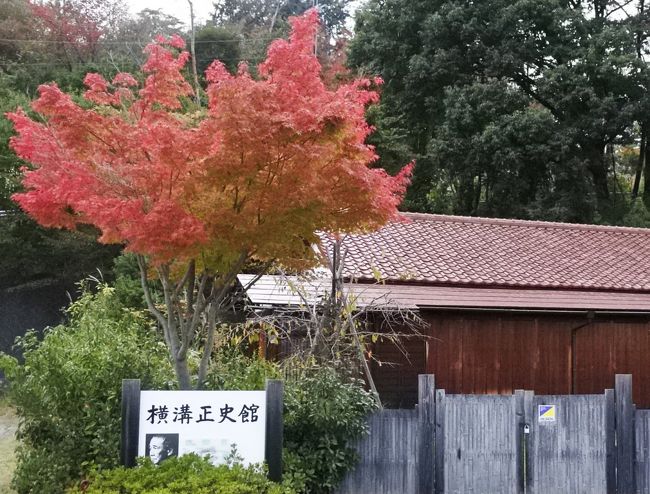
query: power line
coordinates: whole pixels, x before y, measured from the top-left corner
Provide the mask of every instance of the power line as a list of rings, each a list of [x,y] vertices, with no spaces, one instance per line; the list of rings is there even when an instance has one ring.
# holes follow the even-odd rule
[[[102,61],[80,62],[60,60],[56,60],[51,62],[30,62],[26,63],[16,62],[10,62],[4,63],[0,60],[0,67],[4,65],[11,68],[19,67],[40,66],[51,66],[68,67],[71,65],[88,66],[90,67],[107,65],[113,67],[121,65],[121,61]],[[217,60],[224,62],[241,61],[255,63],[262,61],[263,57],[246,59],[237,57],[228,57],[226,58],[219,58],[197,59],[197,63],[210,62]]]
[[[248,43],[278,39],[278,36],[260,36],[237,39],[238,38],[217,40],[197,40],[195,44],[216,44],[239,43]],[[74,41],[60,40],[23,39],[5,38],[0,38],[0,42],[21,42],[30,43],[53,44],[70,44],[74,45],[79,43]],[[97,45],[145,45],[150,43],[153,41],[135,40],[121,40],[119,41],[97,41]]]

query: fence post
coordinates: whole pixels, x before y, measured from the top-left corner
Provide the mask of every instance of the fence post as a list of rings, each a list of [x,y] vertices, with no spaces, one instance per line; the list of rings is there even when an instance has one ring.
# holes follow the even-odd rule
[[[534,428],[533,425],[533,421],[537,418],[536,415],[533,404],[534,392],[528,390],[524,392],[524,414],[525,422],[530,425],[530,430],[531,434],[528,435],[527,451],[528,451],[526,466],[526,474],[525,478],[528,492],[533,488],[535,481],[535,476],[533,456],[533,441],[532,432]]]
[[[418,375],[418,488],[418,492],[424,494],[434,494],[435,470],[434,444],[435,438],[435,409],[436,405],[435,400],[435,378],[433,374]]]
[[[435,409],[435,444],[434,448],[435,460],[435,466],[434,473],[435,477],[434,490],[435,494],[443,494],[445,489],[444,480],[445,448],[444,440],[445,434],[445,390],[439,389],[436,390]]]
[[[615,426],[616,448],[616,485],[618,494],[632,494],[635,492],[634,469],[634,454],[635,450],[634,441],[634,410],[632,402],[632,374],[617,374],[615,377]]]
[[[282,478],[282,458],[283,436],[283,381],[266,379],[266,426],[265,449],[265,458],[268,468],[268,478],[273,481],[277,482],[281,482]]]
[[[120,460],[122,465],[126,467],[132,467],[136,465],[136,459],[138,452],[139,426],[140,402],[140,389],[141,385],[139,379],[122,379],[122,386],[121,432],[121,439]]]
[[[611,389],[604,390],[605,404],[605,415],[606,437],[606,488],[608,493],[616,493],[616,419],[615,421],[616,413],[615,391]]]
[[[522,493],[529,493],[532,486],[533,478],[532,466],[533,464],[531,453],[532,453],[532,436],[534,415],[533,414],[533,391],[515,390],[516,414],[518,422],[516,443],[517,451],[517,473],[518,479],[517,492]]]
[[[515,390],[516,416],[518,421],[516,425],[517,429],[516,444],[517,451],[516,455],[517,459],[517,475],[518,479],[517,488],[517,493],[526,493],[530,491],[532,480],[532,462],[531,458],[532,446],[531,436],[533,427],[532,406],[533,391]]]

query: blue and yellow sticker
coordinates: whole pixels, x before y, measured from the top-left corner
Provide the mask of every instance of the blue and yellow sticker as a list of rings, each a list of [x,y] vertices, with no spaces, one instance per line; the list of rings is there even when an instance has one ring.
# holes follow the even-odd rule
[[[538,405],[538,423],[548,423],[556,421],[556,405]]]

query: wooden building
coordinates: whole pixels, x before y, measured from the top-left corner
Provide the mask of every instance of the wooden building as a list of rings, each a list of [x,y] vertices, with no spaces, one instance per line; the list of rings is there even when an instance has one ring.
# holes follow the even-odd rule
[[[346,277],[368,292],[387,293],[391,300],[418,311],[427,324],[426,339],[407,340],[408,360],[389,343],[377,343],[374,352],[382,360],[392,361],[396,366],[373,366],[373,373],[383,400],[391,406],[410,407],[416,402],[418,373],[434,373],[437,387],[446,389],[448,393],[510,393],[517,389],[532,389],[538,394],[598,393],[613,387],[615,374],[633,373],[633,398],[638,407],[650,408],[650,230],[645,229],[417,214],[404,214],[404,221],[396,222],[373,234],[349,236],[344,239]],[[380,273],[384,284],[376,284],[376,273]]]

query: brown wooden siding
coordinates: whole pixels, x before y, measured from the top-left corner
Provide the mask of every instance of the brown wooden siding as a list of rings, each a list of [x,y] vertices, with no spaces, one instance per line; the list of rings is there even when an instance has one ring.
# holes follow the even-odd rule
[[[401,349],[389,341],[379,341],[373,345],[373,354],[374,358],[371,362],[371,371],[381,399],[385,406],[392,408],[411,408],[417,403],[418,395],[418,375],[426,373],[425,346],[423,339],[416,338],[405,340]]]
[[[614,374],[633,374],[633,399],[639,408],[650,408],[650,325],[646,320],[631,319],[618,319],[598,320],[576,331],[576,393],[599,393],[605,387],[612,387]]]
[[[571,338],[571,328],[576,325],[575,321],[558,318],[547,318],[483,313],[479,314],[427,316],[427,320],[431,325],[428,345],[427,368],[436,375],[437,385],[452,393],[479,394],[506,394],[518,389],[530,389],[540,394],[568,394],[571,390],[570,354]]]
[[[594,320],[584,316],[532,314],[451,312],[438,312],[430,311],[423,314],[429,324],[428,341],[412,340],[408,343],[410,363],[391,345],[378,343],[375,347],[375,355],[382,360],[393,362],[394,366],[372,366],[381,397],[392,406],[407,406],[415,401],[417,394],[417,374],[426,372],[435,374],[437,387],[446,389],[448,393],[483,394],[508,394],[517,389],[533,390],[537,394],[602,393],[604,389],[613,388],[615,373],[629,373],[633,375],[633,398],[638,408],[650,408],[650,324],[645,317],[606,317],[596,315]]]

